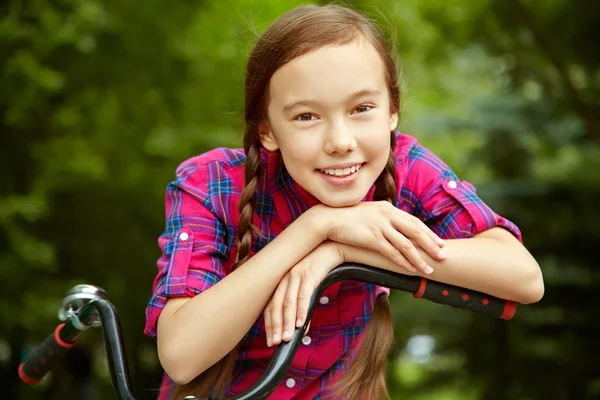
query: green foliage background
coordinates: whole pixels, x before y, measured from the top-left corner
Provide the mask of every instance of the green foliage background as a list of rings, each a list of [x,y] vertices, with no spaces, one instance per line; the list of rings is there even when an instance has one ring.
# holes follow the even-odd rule
[[[112,398],[101,338],[97,331],[82,338],[80,352],[71,356],[75,371],[65,363],[37,387],[31,388],[19,383],[15,370],[22,355],[52,331],[63,294],[75,284],[84,282],[104,287],[121,315],[133,379],[142,399],[151,399],[161,376],[153,341],[143,335],[144,309],[149,298],[158,252],[156,240],[162,231],[164,190],[179,161],[217,146],[241,146],[245,58],[256,37],[276,16],[303,2],[288,0],[188,1],[171,2],[119,0],[7,0],[0,5],[0,399]],[[390,357],[390,381],[393,399],[438,400],[471,399],[600,399],[600,363],[594,354],[599,339],[598,258],[600,187],[600,3],[592,0],[394,0],[347,2],[379,21],[401,56],[403,95],[401,130],[416,136],[449,163],[461,177],[475,183],[482,198],[523,229],[525,243],[543,267],[547,291],[541,303],[521,307],[514,320],[508,323],[420,301],[401,293],[392,293],[397,348]],[[431,361],[417,364],[404,351],[408,339],[417,334],[431,335],[437,341]],[[81,357],[92,359],[88,372]]]

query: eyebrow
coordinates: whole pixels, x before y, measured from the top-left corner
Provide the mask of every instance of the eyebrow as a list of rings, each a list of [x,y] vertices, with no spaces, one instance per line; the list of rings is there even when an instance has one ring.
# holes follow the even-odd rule
[[[282,108],[284,113],[288,112],[293,109],[302,106],[313,106],[319,103],[318,101],[314,100],[307,99],[305,100],[300,100],[289,103]],[[351,101],[361,97],[372,96],[381,96],[381,92],[378,90],[369,89],[365,89],[354,93],[349,96],[347,101]]]

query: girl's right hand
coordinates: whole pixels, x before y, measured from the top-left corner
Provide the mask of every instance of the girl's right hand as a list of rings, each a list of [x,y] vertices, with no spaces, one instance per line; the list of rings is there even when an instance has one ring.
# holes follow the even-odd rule
[[[301,327],[307,317],[311,298],[315,290],[329,272],[343,262],[342,254],[339,249],[340,244],[329,241],[324,241],[287,272],[281,280],[264,310],[264,318],[267,343],[268,347],[279,344],[282,340],[287,342],[291,339],[295,328]]]
[[[417,250],[417,245],[436,260],[442,261],[446,256],[441,249],[444,243],[430,228],[417,218],[386,201],[378,201],[374,202],[363,202],[350,207],[335,208],[321,205],[324,209],[320,216],[326,225],[327,239],[341,243],[370,249],[376,251],[385,256],[403,268],[413,272],[421,271],[426,274],[430,274],[434,271],[421,256]],[[406,261],[410,263],[410,267],[406,266]]]

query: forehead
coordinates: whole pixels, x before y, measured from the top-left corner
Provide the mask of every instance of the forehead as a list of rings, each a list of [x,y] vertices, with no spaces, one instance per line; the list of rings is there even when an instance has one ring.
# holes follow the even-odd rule
[[[304,98],[317,99],[323,102],[336,102],[348,95],[366,89],[374,89],[386,93],[386,86],[383,61],[378,53],[368,40],[361,38],[342,45],[330,45],[322,47],[296,58],[279,68],[272,77],[269,87],[270,100],[274,103],[284,103]]]

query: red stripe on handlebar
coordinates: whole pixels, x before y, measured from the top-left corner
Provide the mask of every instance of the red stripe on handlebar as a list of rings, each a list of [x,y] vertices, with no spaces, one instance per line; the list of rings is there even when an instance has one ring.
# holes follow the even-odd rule
[[[73,342],[66,342],[61,339],[59,334],[61,329],[65,324],[64,323],[57,326],[54,332],[54,338],[57,344],[61,347],[66,348],[64,349],[69,349],[75,346],[77,341]]]
[[[513,301],[509,301],[507,300],[504,307],[503,312],[500,318],[506,320],[510,320],[515,315],[517,306],[517,303]]]
[[[419,287],[416,293],[412,294],[414,298],[418,298],[422,297],[425,292],[427,284],[427,279],[425,278],[421,278],[420,282]]]
[[[32,378],[26,375],[23,369],[25,363],[21,363],[18,369],[18,374],[21,380],[26,383],[32,385],[36,384],[42,379],[40,378]]]

